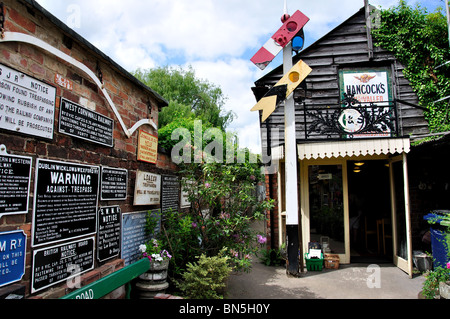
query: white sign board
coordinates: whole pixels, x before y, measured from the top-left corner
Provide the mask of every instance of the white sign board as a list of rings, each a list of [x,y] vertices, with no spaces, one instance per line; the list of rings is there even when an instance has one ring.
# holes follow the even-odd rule
[[[7,130],[48,139],[53,139],[55,106],[56,96],[56,88],[41,81],[35,79],[27,75],[0,64],[0,127]]]
[[[346,72],[344,70],[343,78],[343,82],[345,93],[349,94],[353,94],[356,99],[364,105],[367,105],[372,102],[378,105],[383,105],[382,102],[387,102],[390,100],[389,79],[388,72],[376,71],[372,71],[362,72],[358,71]]]
[[[137,171],[135,187],[134,198],[134,205],[159,205],[160,201],[161,189],[161,176],[156,174],[148,173],[150,172]]]

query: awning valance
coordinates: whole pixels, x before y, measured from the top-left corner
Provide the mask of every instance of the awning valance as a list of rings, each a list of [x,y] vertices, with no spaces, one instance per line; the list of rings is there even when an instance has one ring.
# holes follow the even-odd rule
[[[410,142],[409,138],[398,138],[394,139],[372,139],[342,141],[326,142],[303,144],[298,144],[298,155],[300,160],[309,159],[319,159],[345,157],[352,157],[374,155],[383,155],[409,153],[410,149]]]
[[[352,157],[376,155],[383,155],[409,153],[410,151],[410,138],[396,138],[394,139],[368,139],[341,141],[318,142],[316,143],[298,144],[298,156],[300,160],[335,158],[344,157]],[[280,160],[284,158],[284,146],[279,146],[272,149],[272,160]]]

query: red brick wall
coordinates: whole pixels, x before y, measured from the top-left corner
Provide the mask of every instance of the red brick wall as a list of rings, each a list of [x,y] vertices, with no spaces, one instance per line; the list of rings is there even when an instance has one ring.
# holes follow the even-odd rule
[[[18,283],[26,285],[27,297],[30,292],[31,264],[32,263],[31,230],[35,168],[36,159],[39,158],[93,165],[99,165],[128,169],[128,195],[126,201],[102,201],[99,206],[107,206],[120,205],[122,213],[158,208],[157,206],[143,207],[133,207],[133,199],[136,170],[142,170],[159,174],[172,173],[176,168],[167,154],[158,154],[158,160],[156,165],[137,161],[138,131],[131,138],[127,138],[112,110],[102,92],[90,78],[80,70],[36,47],[21,43],[0,43],[0,63],[17,70],[57,88],[54,130],[54,137],[51,141],[0,129],[0,143],[5,145],[9,154],[33,157],[33,168],[29,198],[30,204],[29,214],[4,216],[0,220],[0,232],[4,232],[21,229],[25,231],[28,239],[25,277]],[[74,41],[70,48],[64,44],[65,34],[36,9],[29,8],[21,1],[5,0],[5,31],[27,33],[44,41],[81,62],[97,75],[97,64],[101,68],[104,85],[128,129],[140,120],[149,118],[158,124],[158,99],[150,92],[137,85],[112,64],[82,44]],[[88,142],[58,133],[59,104],[62,97],[111,118],[114,120],[114,144],[112,148]],[[108,264],[98,264],[97,259],[94,272],[83,275],[85,281],[89,278],[98,278],[98,273],[115,269],[124,263],[119,260],[108,261]],[[59,285],[39,294],[39,298],[49,298],[60,297],[65,290],[65,285]],[[73,82],[73,89],[69,90],[55,83],[55,73]],[[142,126],[140,129],[157,136],[157,132],[151,126]]]

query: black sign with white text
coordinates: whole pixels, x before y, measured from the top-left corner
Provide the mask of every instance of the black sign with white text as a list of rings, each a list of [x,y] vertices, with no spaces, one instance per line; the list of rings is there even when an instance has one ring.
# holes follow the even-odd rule
[[[39,159],[38,158],[36,167],[33,225],[32,231],[33,246],[37,246],[61,241],[71,239],[96,233],[97,215],[97,204],[99,183],[100,167]]]
[[[113,139],[114,121],[111,119],[67,100],[61,99],[60,113],[59,128],[59,132],[86,140],[106,146],[113,147]]]
[[[32,280],[32,293],[33,293],[69,279],[72,277],[77,276],[94,268],[94,237],[78,241],[33,251],[33,257]]]
[[[176,176],[162,175],[161,183],[161,210],[163,214],[171,209],[173,212],[177,212],[179,210],[180,196],[180,179]]]
[[[119,255],[120,250],[121,228],[121,211],[118,205],[113,207],[103,207],[99,208],[98,215],[98,225],[97,248],[97,259],[101,262]]]
[[[119,169],[106,167],[102,167],[101,176],[101,200],[126,200],[127,196],[128,178],[128,171],[125,169]]]
[[[28,200],[30,184],[32,161],[32,157],[26,157],[6,155],[0,155],[0,215],[23,214],[28,213]]]

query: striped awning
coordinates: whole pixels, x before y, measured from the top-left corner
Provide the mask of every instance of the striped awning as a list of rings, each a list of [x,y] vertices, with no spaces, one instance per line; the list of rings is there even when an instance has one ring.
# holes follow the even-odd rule
[[[394,139],[375,139],[353,140],[345,141],[325,142],[305,144],[298,144],[298,155],[300,160],[309,159],[320,159],[346,157],[351,157],[377,155],[383,155],[409,153],[410,149],[410,142],[409,138],[398,138]]]
[[[410,138],[399,138],[391,139],[357,139],[345,141],[332,141],[312,143],[302,144],[297,144],[299,160],[321,159],[345,157],[352,157],[378,155],[392,155],[406,153],[410,152]],[[272,160],[280,160],[284,158],[284,146],[279,146],[272,149]]]

